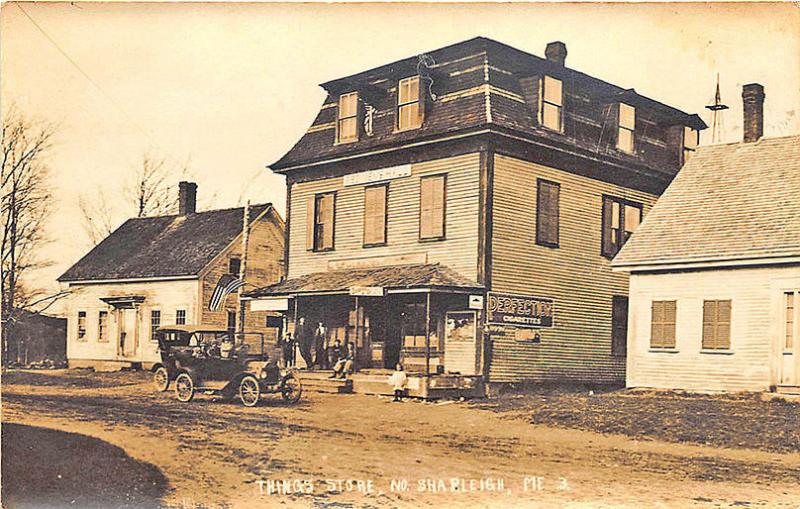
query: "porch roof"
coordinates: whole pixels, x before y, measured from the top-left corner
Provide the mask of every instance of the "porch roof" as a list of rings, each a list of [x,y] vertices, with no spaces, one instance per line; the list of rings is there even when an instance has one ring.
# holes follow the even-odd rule
[[[451,269],[438,264],[421,264],[388,266],[368,268],[359,268],[312,273],[248,292],[243,296],[251,298],[305,294],[347,294],[352,288],[363,287],[381,287],[387,290],[414,289],[439,289],[462,290],[482,289],[483,285],[470,280]]]

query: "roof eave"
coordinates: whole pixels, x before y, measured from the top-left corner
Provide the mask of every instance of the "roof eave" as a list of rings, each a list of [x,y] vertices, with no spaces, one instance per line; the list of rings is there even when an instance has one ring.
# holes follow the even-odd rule
[[[721,258],[705,258],[674,260],[658,260],[643,262],[618,262],[612,261],[611,266],[613,272],[653,272],[676,271],[688,269],[704,269],[727,268],[775,265],[800,264],[800,253],[787,255],[783,254],[772,256],[739,257]]]

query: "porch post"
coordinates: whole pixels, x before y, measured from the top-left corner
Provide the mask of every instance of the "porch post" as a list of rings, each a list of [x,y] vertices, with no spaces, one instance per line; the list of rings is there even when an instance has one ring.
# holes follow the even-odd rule
[[[299,345],[298,332],[298,314],[299,296],[295,295],[293,299],[294,303],[293,316],[294,327],[293,336],[293,342],[292,346],[293,350],[292,355],[294,363],[292,367],[295,367],[297,364],[297,357]]]
[[[360,324],[359,315],[359,296],[356,295],[354,298],[355,310],[355,333],[354,352],[353,367],[356,363],[356,359],[358,358],[358,351],[359,329]],[[355,371],[355,366],[353,370]],[[346,350],[346,344],[345,347]]]
[[[431,298],[431,294],[430,289],[426,295],[426,349],[425,353],[426,363],[426,376],[430,376],[430,353],[431,355],[430,346],[430,316]]]

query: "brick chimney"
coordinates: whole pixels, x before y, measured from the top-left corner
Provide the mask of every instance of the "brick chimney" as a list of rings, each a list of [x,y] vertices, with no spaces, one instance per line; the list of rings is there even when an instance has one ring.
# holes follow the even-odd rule
[[[761,138],[763,134],[763,105],[765,96],[763,85],[756,83],[743,85],[742,97],[743,101],[743,140],[745,143],[754,142]]]
[[[181,181],[179,184],[179,215],[186,215],[196,213],[196,202],[197,184],[193,182]]]
[[[565,66],[565,60],[567,56],[567,50],[566,46],[563,42],[559,41],[547,43],[545,55],[548,60],[557,64],[561,66]]]

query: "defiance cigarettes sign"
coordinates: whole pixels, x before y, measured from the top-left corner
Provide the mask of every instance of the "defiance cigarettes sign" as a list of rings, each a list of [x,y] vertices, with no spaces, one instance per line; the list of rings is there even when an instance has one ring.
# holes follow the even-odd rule
[[[487,296],[487,320],[489,324],[523,327],[553,327],[554,300],[550,299],[524,295],[509,294],[489,292]]]

